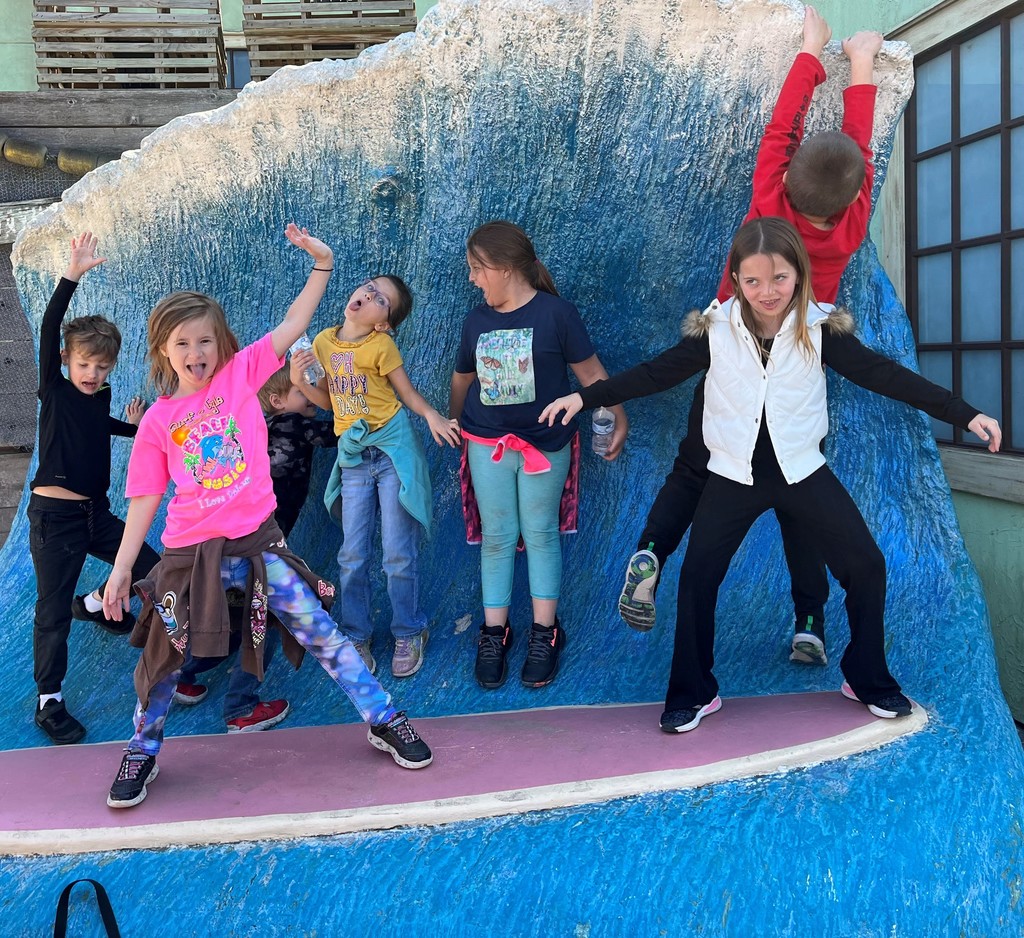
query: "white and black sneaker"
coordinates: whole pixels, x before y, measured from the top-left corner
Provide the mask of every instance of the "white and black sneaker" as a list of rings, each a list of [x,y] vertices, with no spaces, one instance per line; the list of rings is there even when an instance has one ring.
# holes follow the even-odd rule
[[[722,703],[720,696],[716,696],[711,702],[703,706],[673,710],[665,710],[660,719],[660,727],[663,732],[670,733],[681,733],[688,732],[696,728],[704,716],[715,713],[721,709]]]
[[[649,631],[655,625],[655,595],[660,572],[660,565],[657,557],[651,550],[643,549],[635,552],[629,561],[624,582],[618,603],[618,609],[621,617],[630,627],[643,632]]]
[[[421,739],[404,712],[400,710],[385,724],[370,725],[368,733],[368,741],[376,748],[390,753],[397,764],[407,769],[420,769],[432,764],[432,754],[426,743]]]
[[[809,616],[797,618],[794,634],[791,643],[790,660],[794,662],[824,666],[828,664],[824,638],[824,622],[821,617]]]
[[[107,805],[113,808],[129,808],[141,803],[146,797],[148,784],[158,776],[158,768],[155,756],[149,756],[137,750],[126,750],[118,772],[108,794]]]
[[[873,715],[885,719],[891,719],[908,716],[912,713],[912,705],[909,699],[901,693],[895,693],[883,697],[872,703],[865,704]],[[841,686],[841,694],[848,699],[864,704],[846,681]]]

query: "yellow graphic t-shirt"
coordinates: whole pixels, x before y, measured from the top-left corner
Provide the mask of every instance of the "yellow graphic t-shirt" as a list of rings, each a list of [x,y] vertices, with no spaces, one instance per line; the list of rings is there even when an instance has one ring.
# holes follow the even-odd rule
[[[337,336],[337,327],[331,327],[319,333],[313,341],[313,350],[326,371],[327,387],[334,413],[334,430],[339,437],[358,419],[366,419],[371,431],[376,431],[390,420],[402,406],[386,376],[404,363],[393,338],[382,332],[374,332],[357,343],[341,341]]]

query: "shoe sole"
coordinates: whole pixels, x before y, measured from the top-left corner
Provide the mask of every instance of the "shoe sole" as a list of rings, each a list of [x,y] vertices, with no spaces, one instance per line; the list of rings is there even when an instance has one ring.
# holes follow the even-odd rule
[[[618,602],[619,615],[629,627],[642,632],[650,631],[655,624],[656,610],[654,599],[654,591],[659,574],[652,575],[641,570],[631,560]]]
[[[840,689],[843,696],[853,701],[866,706],[869,711],[875,716],[884,719],[895,719],[899,717],[904,717],[909,715],[909,713],[902,714],[898,712],[883,709],[873,704],[864,704],[848,684],[844,682]]]
[[[58,738],[50,734],[44,727],[37,723],[36,725],[45,736],[55,745],[61,746],[66,745],[73,745],[78,743],[86,737],[87,731],[83,726],[80,734],[76,733],[73,737],[63,738]]]
[[[256,724],[240,727],[235,727],[230,724],[227,727],[227,731],[232,734],[262,731],[272,728],[282,722],[287,716],[290,711],[290,706],[288,704],[280,714]]]
[[[798,633],[792,638],[790,661],[808,664],[814,664],[823,666],[827,665],[827,656],[824,644],[814,633]]]
[[[389,753],[395,762],[400,766],[407,769],[416,770],[424,768],[430,765],[433,760],[433,755],[421,762],[411,762],[403,758],[390,744],[376,736],[372,732],[368,731],[367,737],[370,744],[380,751]]]
[[[135,799],[129,800],[113,800],[109,793],[106,801],[108,806],[116,809],[125,808],[130,808],[142,802],[146,798],[148,785],[158,776],[159,770],[159,765],[155,763],[153,769],[144,783],[141,792]]]
[[[501,678],[496,682],[486,682],[481,680],[475,676],[478,684],[481,687],[488,690],[500,688],[506,682],[508,674],[508,665],[507,659],[503,661],[503,668]]]
[[[209,692],[207,691],[198,696],[188,696],[176,693],[174,693],[173,700],[176,704],[184,706],[193,706],[205,700]]]
[[[679,727],[660,725],[660,729],[664,732],[674,734],[689,732],[697,728],[704,716],[713,714],[719,711],[722,706],[721,698],[716,696],[714,700],[700,709],[694,719],[689,723]]]
[[[418,659],[413,667],[407,671],[396,671],[394,661],[392,662],[391,669],[392,676],[398,679],[408,678],[417,673],[422,667],[424,660],[425,649],[429,636],[429,631],[424,629],[422,633],[423,638]]]
[[[560,641],[556,653],[556,659],[554,668],[552,672],[547,678],[542,681],[536,682],[529,682],[521,678],[521,682],[522,686],[533,689],[541,688],[552,683],[559,673],[561,662],[561,657],[567,642],[564,631],[559,628]]]

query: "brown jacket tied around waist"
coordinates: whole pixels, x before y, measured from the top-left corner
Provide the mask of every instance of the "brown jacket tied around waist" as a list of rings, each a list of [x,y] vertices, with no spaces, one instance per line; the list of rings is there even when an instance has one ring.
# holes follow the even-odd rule
[[[144,605],[130,639],[131,645],[144,649],[133,676],[138,697],[145,709],[152,688],[183,665],[188,646],[194,657],[222,657],[228,655],[231,625],[227,599],[221,578],[221,560],[226,557],[247,558],[251,563],[247,579],[241,629],[240,661],[243,669],[263,680],[266,630],[269,624],[281,631],[283,652],[296,669],[300,666],[304,650],[287,629],[269,613],[264,552],[280,557],[309,584],[325,610],[329,610],[335,597],[335,586],[312,572],[302,559],[288,548],[282,533],[272,515],[252,534],[237,539],[217,538],[192,546],[165,549],[161,559],[146,579],[133,584]]]

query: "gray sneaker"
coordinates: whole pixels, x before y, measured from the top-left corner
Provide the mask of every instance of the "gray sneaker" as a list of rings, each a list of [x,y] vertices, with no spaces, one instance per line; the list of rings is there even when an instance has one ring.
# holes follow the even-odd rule
[[[635,552],[630,559],[627,569],[625,579],[618,603],[619,614],[626,624],[638,631],[645,632],[651,630],[655,623],[655,596],[660,570],[659,560],[652,551],[644,549]]]
[[[353,646],[359,654],[370,673],[375,675],[377,664],[371,650],[372,642],[372,638],[367,640],[353,642]]]
[[[391,669],[393,676],[397,678],[403,678],[412,676],[420,669],[423,663],[424,651],[429,635],[428,629],[424,629],[417,635],[396,638],[395,649],[392,660]]]

